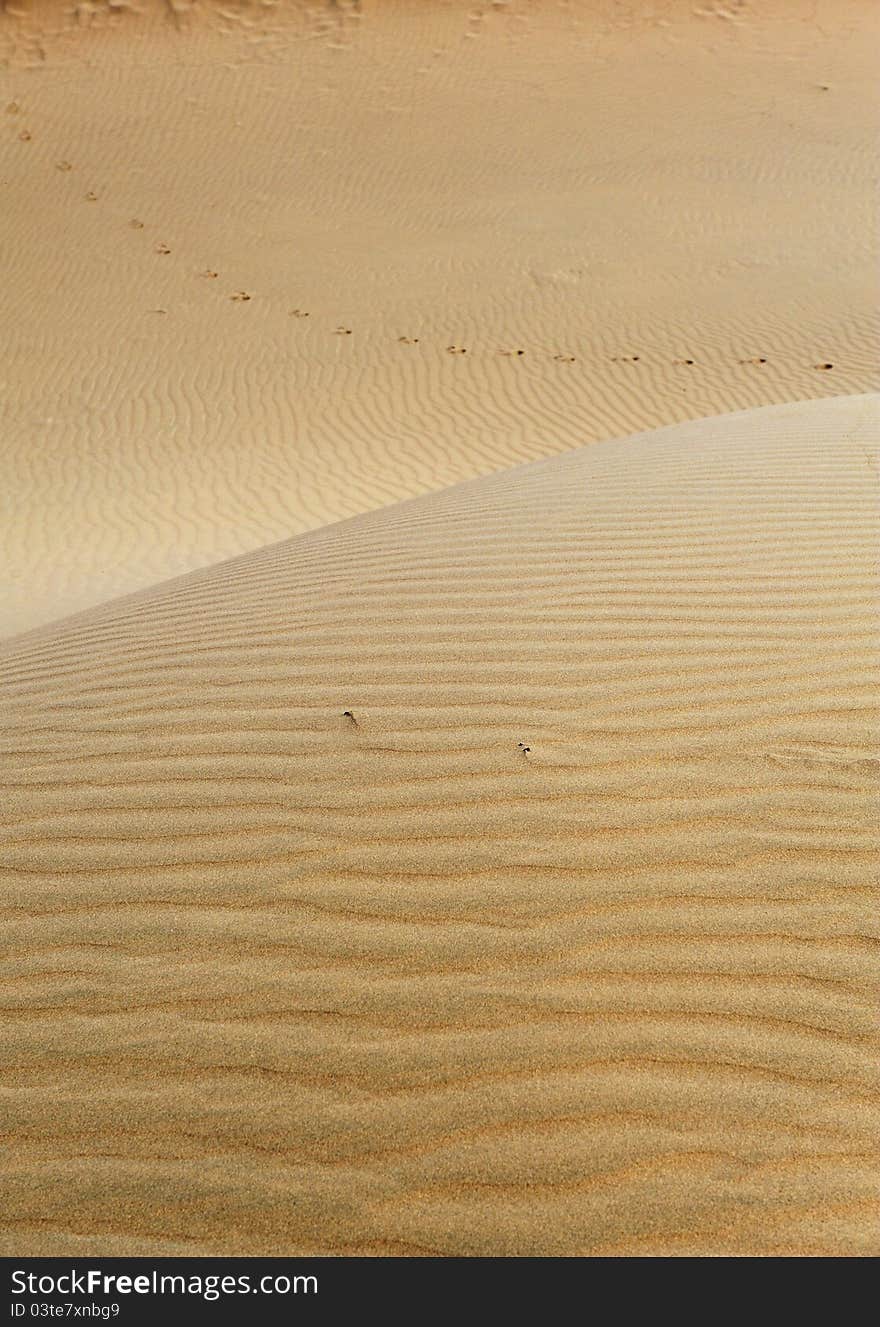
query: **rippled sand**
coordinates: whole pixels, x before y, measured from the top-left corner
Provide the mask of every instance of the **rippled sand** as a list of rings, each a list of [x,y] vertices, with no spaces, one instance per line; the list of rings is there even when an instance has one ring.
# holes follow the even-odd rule
[[[877,1251],[876,798],[877,396],[764,408],[596,445],[314,532],[23,637],[3,654],[5,732],[3,871],[7,973],[4,1238],[9,1252],[584,1254],[857,1254]]]
[[[3,500],[0,553],[14,580],[0,618],[0,633],[12,633],[308,529],[508,466],[635,430],[776,402],[880,388],[876,235],[877,62],[880,12],[860,0],[704,4],[390,2],[177,7],[80,5],[77,22],[57,0],[45,0],[24,20],[0,14],[0,56],[8,60],[0,106],[0,245],[4,251]]]
[[[34,3],[0,15],[0,242],[4,255],[0,668],[3,1157],[0,1251],[10,1254],[877,1255],[877,1235],[878,487],[877,269],[874,244],[877,9],[858,0],[632,4],[355,0],[300,5]]]

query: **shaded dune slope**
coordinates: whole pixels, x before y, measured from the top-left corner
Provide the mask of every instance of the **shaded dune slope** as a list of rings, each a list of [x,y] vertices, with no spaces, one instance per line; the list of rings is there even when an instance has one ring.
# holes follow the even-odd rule
[[[2,651],[4,980],[4,1251],[43,1253],[846,1254],[877,1252],[876,909],[876,721],[869,713],[876,627],[871,559],[877,491],[877,398],[856,397],[750,411],[582,449],[323,529],[20,637]]]

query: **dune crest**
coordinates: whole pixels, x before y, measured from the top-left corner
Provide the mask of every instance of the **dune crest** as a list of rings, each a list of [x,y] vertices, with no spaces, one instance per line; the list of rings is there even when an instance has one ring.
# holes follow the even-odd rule
[[[765,404],[877,390],[876,73],[880,10],[859,0],[762,0],[762,4],[622,3],[410,3],[61,4],[54,0],[0,14],[4,94],[0,106],[0,246],[4,250],[0,553],[8,592],[0,605],[0,635],[15,633],[320,525],[606,437]]]
[[[877,727],[877,396],[778,406],[684,424],[554,457],[314,532],[22,636],[2,649],[5,1086],[3,1251],[23,1253],[710,1254],[876,1254],[878,1098],[876,1001]]]

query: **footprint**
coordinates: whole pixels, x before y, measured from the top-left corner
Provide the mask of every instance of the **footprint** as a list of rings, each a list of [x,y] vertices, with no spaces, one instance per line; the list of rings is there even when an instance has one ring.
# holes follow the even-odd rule
[[[692,359],[679,359],[672,362],[676,366],[693,366],[696,362]]]
[[[310,316],[309,312],[298,309],[293,309],[289,311],[289,316],[300,318],[306,318]]]
[[[246,302],[251,299],[251,295],[244,291],[237,291],[230,295],[230,299],[234,302]]]
[[[65,160],[56,163],[56,168],[61,172],[66,173],[72,171],[72,164]]]
[[[130,228],[137,229],[143,229],[145,224],[141,221],[136,219],[132,219],[129,223]]]
[[[521,349],[517,349],[515,350],[500,350],[498,354],[509,357],[522,356],[526,353]]]
[[[199,273],[200,276],[207,279],[215,279],[220,275],[217,271],[210,269],[206,269]]]
[[[833,364],[829,362],[825,362],[823,363],[819,363],[812,366],[815,369],[825,371],[833,369]]]
[[[750,364],[753,365],[762,365],[768,362],[765,357],[751,357],[753,358],[743,359],[738,362],[742,365]]]
[[[6,107],[6,113],[13,115],[18,114],[20,110],[20,105],[15,101],[9,103]]]
[[[612,362],[634,363],[639,362],[640,357],[637,354],[632,356],[628,356],[612,357],[611,363]]]
[[[556,362],[565,363],[573,363],[577,361],[574,356],[562,354],[555,354],[553,357]]]
[[[410,338],[405,336],[401,336],[397,338],[399,343],[407,345],[414,345],[419,343],[419,338]]]
[[[453,345],[451,345],[446,348],[448,354],[462,355],[467,353],[467,349]]]
[[[162,255],[169,255],[171,252],[170,247],[164,243],[160,243],[155,246],[155,253]]]
[[[352,329],[340,326],[335,329],[334,335],[352,335]]]
[[[84,196],[85,200],[93,202],[98,200],[98,195],[93,191],[88,191]]]
[[[18,136],[20,141],[24,142],[28,142],[32,140],[32,135],[30,131],[25,129],[20,132]]]

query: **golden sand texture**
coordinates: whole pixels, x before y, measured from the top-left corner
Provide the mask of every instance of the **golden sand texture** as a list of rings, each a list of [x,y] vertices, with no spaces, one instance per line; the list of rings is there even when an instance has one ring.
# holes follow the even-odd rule
[[[528,1254],[877,1254],[877,907],[876,541],[878,396],[763,408],[591,446],[328,527],[21,637],[3,649],[4,1200],[0,1223],[5,1253]]]
[[[864,0],[652,3],[395,3],[66,5],[22,2],[0,17],[0,245],[4,254],[0,558],[12,584],[0,628],[7,635],[310,528],[601,438],[770,403],[877,389],[876,153],[880,9]]]

